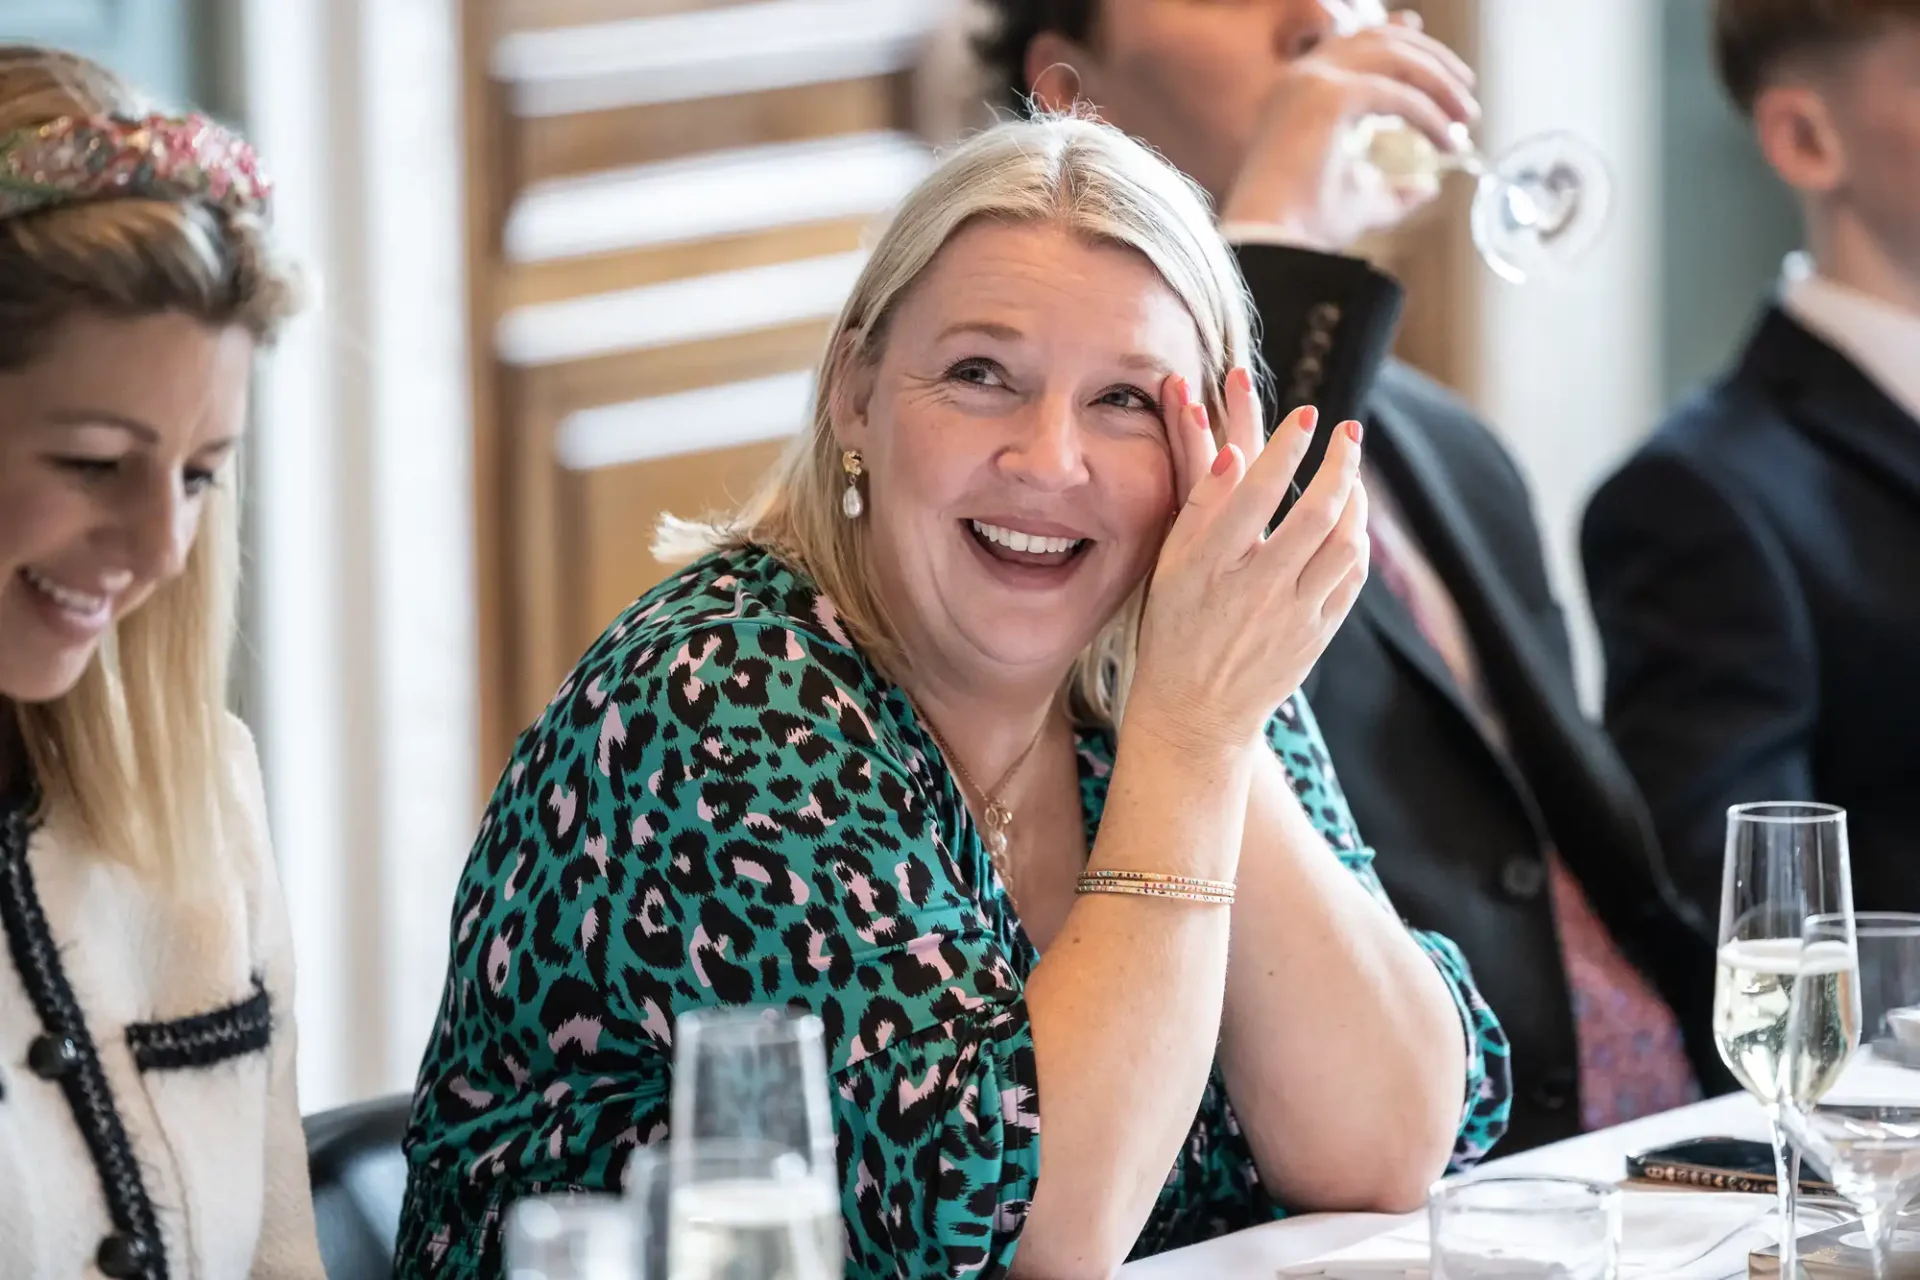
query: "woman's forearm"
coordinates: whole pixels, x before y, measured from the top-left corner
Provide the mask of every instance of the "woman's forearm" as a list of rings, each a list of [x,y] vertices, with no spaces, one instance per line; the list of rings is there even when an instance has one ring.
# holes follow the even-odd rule
[[[1148,1216],[1191,1125],[1214,1061],[1226,981],[1231,913],[1227,907],[1155,898],[1089,895],[1079,898],[1025,989],[1038,1063],[1041,1117],[1039,1178],[1013,1269],[1021,1277],[1107,1276],[1123,1261]],[[1238,859],[1253,752],[1197,751],[1153,732],[1150,713],[1130,715],[1120,740],[1104,815],[1089,866],[1232,880]]]
[[[1277,758],[1268,753],[1257,765],[1249,802],[1220,1053],[1230,1094],[1270,1193],[1295,1209],[1404,1211],[1417,1207],[1450,1158],[1464,1103],[1465,1031],[1447,983],[1420,945],[1338,859],[1304,813]]]

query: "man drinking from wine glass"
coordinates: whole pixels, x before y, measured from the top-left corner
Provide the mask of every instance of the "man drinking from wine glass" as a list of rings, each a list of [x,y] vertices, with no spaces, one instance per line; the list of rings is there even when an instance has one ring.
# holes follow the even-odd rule
[[[1913,657],[1920,648],[1920,0],[1718,0],[1715,15],[1720,73],[1731,98],[1750,120],[1762,154],[1802,205],[1808,251],[1787,259],[1780,288],[1731,374],[1674,414],[1593,500],[1584,523],[1584,558],[1609,664],[1607,722],[1646,794],[1681,887],[1699,904],[1718,899],[1725,815],[1730,804],[1752,800],[1820,800],[1848,810],[1855,900],[1863,910],[1920,910],[1920,674]]]
[[[1346,251],[1360,236],[1395,225],[1434,195],[1437,183],[1390,183],[1355,158],[1354,129],[1369,118],[1400,117],[1444,152],[1478,117],[1473,72],[1408,13],[1389,16],[1376,0],[987,0],[996,20],[981,48],[1005,98],[1059,110],[1080,102],[1154,146],[1211,194],[1261,316],[1264,357],[1277,378],[1272,413],[1316,402],[1327,425],[1357,415],[1368,424],[1373,579],[1307,682],[1361,829],[1378,850],[1380,872],[1407,918],[1457,938],[1512,1039],[1515,1096],[1507,1151],[1657,1111],[1730,1086],[1711,1042],[1711,918],[1688,913],[1672,889],[1639,794],[1608,740],[1578,709],[1566,629],[1549,587],[1525,478],[1491,432],[1460,400],[1387,356],[1401,307],[1401,286]]]

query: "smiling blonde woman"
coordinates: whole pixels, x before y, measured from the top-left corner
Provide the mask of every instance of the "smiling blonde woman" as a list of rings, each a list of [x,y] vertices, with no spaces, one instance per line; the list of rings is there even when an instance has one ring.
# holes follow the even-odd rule
[[[1450,942],[1405,930],[1382,895],[1297,686],[1358,593],[1367,568],[1359,427],[1351,423],[1274,535],[1265,532],[1312,434],[1312,410],[1293,416],[1263,449],[1242,288],[1198,194],[1150,153],[1100,124],[1063,119],[1000,125],[960,148],[907,200],[875,250],[835,330],[812,427],[739,514],[667,530],[673,547],[704,555],[617,619],[523,737],[493,799],[457,897],[447,993],[416,1096],[400,1274],[498,1275],[501,1211],[517,1196],[558,1187],[616,1188],[632,1145],[666,1140],[674,1018],[713,1005],[798,1005],[819,1013],[828,1038],[850,1276],[1107,1276],[1121,1261],[1306,1208],[1407,1210],[1446,1166],[1473,1161],[1501,1132],[1509,1095],[1504,1043]]]
[[[202,118],[159,115],[106,71],[77,57],[27,47],[0,47],[0,936],[0,1273],[9,1277],[318,1276],[320,1271],[295,1089],[291,943],[266,835],[258,769],[249,735],[224,709],[238,555],[233,457],[245,420],[252,355],[293,309],[294,283],[266,240],[267,187],[244,140]]]

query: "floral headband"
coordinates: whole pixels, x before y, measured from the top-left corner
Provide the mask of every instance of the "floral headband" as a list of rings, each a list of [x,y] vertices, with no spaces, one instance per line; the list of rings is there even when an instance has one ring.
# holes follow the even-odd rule
[[[259,170],[256,153],[243,138],[197,113],[183,118],[153,115],[137,120],[114,117],[66,117],[0,137],[0,220],[53,207],[102,200],[130,198],[206,202],[232,212],[265,213],[271,193],[271,183]]]

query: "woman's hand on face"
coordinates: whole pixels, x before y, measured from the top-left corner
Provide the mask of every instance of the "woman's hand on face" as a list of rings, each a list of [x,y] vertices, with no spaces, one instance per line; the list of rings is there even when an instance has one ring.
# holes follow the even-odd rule
[[[1359,478],[1360,424],[1348,421],[1336,431],[1316,475],[1277,530],[1266,531],[1313,439],[1319,415],[1310,405],[1294,411],[1263,444],[1262,413],[1247,369],[1235,369],[1226,380],[1224,446],[1217,447],[1205,406],[1193,400],[1184,379],[1169,378],[1164,388],[1168,436],[1174,453],[1176,488],[1186,499],[1161,550],[1148,593],[1129,713],[1155,716],[1158,731],[1216,746],[1240,746],[1256,736],[1280,704],[1295,692],[1350,610],[1365,580],[1368,565],[1367,498]]]

